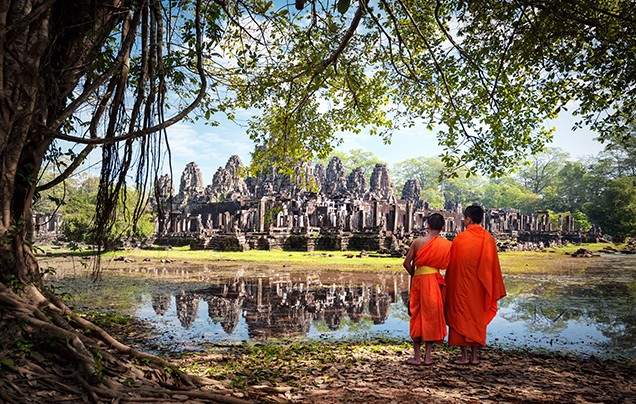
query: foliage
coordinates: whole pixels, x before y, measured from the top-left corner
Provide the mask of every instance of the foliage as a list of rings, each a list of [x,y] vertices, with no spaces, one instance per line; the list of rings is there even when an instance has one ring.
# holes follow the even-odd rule
[[[399,190],[408,179],[417,179],[420,183],[422,190],[422,198],[429,202],[429,206],[436,208],[442,208],[447,202],[452,204],[459,203],[465,205],[483,200],[483,188],[485,181],[481,176],[471,175],[466,169],[460,169],[452,175],[448,174],[443,163],[440,159],[432,157],[419,157],[398,162],[393,170]]]
[[[339,9],[352,8],[340,17],[320,3],[312,3],[311,10],[290,16],[286,10],[273,8],[266,11],[262,23],[256,22],[257,30],[268,35],[265,41],[250,41],[250,35],[237,29],[225,49],[235,53],[248,53],[247,66],[242,66],[247,77],[237,78],[232,84],[238,106],[259,108],[264,115],[250,122],[250,136],[261,148],[257,154],[281,166],[328,155],[344,132],[356,132],[364,125],[387,140],[391,130],[421,122],[438,129],[438,139],[444,150],[442,160],[446,166],[455,170],[465,166],[472,172],[479,170],[490,175],[502,175],[521,158],[541,150],[552,135],[552,130],[544,125],[546,119],[553,118],[574,99],[580,101],[575,113],[601,133],[604,139],[626,139],[625,133],[633,122],[633,68],[624,68],[626,60],[634,59],[632,12],[627,2],[602,3],[590,8],[586,2],[551,3],[549,7],[526,2],[497,3],[444,1],[434,3],[381,0],[377,2],[339,2]],[[269,55],[276,63],[262,63],[261,55]],[[251,44],[236,46],[238,38]]]
[[[593,222],[599,224],[606,233],[613,235],[620,239],[630,236],[636,235],[636,177],[621,177],[609,181],[604,189],[602,193],[600,193],[595,201],[587,205],[587,212]]]
[[[492,180],[485,185],[482,202],[486,207],[505,208],[515,208],[526,213],[530,213],[537,208],[540,197],[538,194],[531,191],[510,177],[504,177],[504,178]]]
[[[63,215],[62,231],[66,240],[71,241],[92,243],[94,239],[92,234],[99,178],[88,176],[82,179],[68,181],[42,193],[42,200],[51,200],[50,195],[63,194],[63,199],[56,200],[57,205],[51,203],[34,205],[39,212],[49,213],[59,208],[59,212]],[[145,212],[139,221],[135,232],[132,227],[132,211],[137,201],[138,193],[131,189],[127,189],[125,197],[123,191],[118,203],[118,216],[108,236],[109,241],[116,241],[122,238],[136,237],[142,239],[149,237],[154,231],[154,222],[150,212]]]
[[[60,209],[65,202],[67,194],[68,188],[73,188],[78,186],[76,178],[70,178],[65,182],[57,185],[41,193],[37,193],[34,198],[33,209],[36,212],[46,214],[51,214]],[[39,181],[41,183],[45,183],[50,181],[57,175],[50,168],[42,171]]]
[[[426,201],[431,209],[443,209],[445,204],[444,197],[440,191],[439,187],[431,187],[427,188],[423,188],[421,192],[421,196],[422,200]]]
[[[554,220],[560,214],[571,214],[576,228],[586,232],[593,225],[600,226],[606,234],[615,235],[620,238],[636,234],[636,228],[629,216],[634,191],[631,173],[636,170],[636,149],[631,141],[623,145],[613,144],[593,159],[586,160],[566,159],[567,154],[556,148],[546,149],[521,168],[515,175],[493,178],[456,176],[449,178],[444,176],[444,166],[438,159],[427,157],[405,160],[396,164],[394,171],[398,183],[403,183],[410,178],[415,178],[424,184],[422,194],[424,200],[437,200],[430,206],[437,207],[444,203],[460,203],[464,206],[469,203],[478,202],[490,208],[515,208],[527,213],[540,210],[552,211]],[[617,183],[623,185],[619,191]]]
[[[369,181],[374,168],[376,164],[387,164],[372,152],[360,149],[352,149],[346,152],[335,151],[328,155],[326,158],[318,159],[318,163],[322,164],[326,168],[329,162],[332,157],[337,157],[342,161],[345,174],[348,175],[353,170],[357,168],[362,168],[367,182]]]
[[[592,228],[592,224],[589,218],[586,214],[581,211],[577,210],[572,213],[572,217],[574,221],[575,227],[579,229],[584,232],[588,231]]]
[[[417,179],[423,189],[427,189],[439,187],[442,174],[444,170],[444,166],[440,159],[433,157],[421,157],[417,158],[413,158],[401,161],[395,164],[393,168],[392,173],[399,190],[408,179]]]
[[[533,193],[538,194],[544,191],[544,189],[552,184],[558,175],[560,170],[566,162],[568,154],[556,148],[547,148],[532,157],[533,158],[524,164],[518,174],[520,182]]]

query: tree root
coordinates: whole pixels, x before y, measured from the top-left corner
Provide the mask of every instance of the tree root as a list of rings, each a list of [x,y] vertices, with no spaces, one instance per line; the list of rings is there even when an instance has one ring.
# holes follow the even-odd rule
[[[190,376],[176,369],[173,364],[157,356],[138,351],[120,342],[100,327],[77,315],[52,293],[44,292],[31,284],[19,295],[0,282],[0,329],[10,326],[15,328],[21,339],[28,340],[33,353],[21,357],[19,366],[2,363],[0,373],[1,400],[7,402],[73,401],[108,402],[142,401],[153,402],[180,401],[174,396],[209,402],[244,403],[240,399],[218,392],[200,390],[210,379]],[[34,384],[38,387],[34,395],[25,395],[24,391],[34,392]],[[4,353],[0,350],[0,359]]]

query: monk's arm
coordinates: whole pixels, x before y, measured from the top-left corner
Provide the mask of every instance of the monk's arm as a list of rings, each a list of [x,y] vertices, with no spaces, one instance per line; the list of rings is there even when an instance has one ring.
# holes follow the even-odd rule
[[[416,241],[413,241],[407,253],[403,263],[403,266],[406,270],[411,276],[414,274],[414,270],[413,261],[415,255],[416,245]]]

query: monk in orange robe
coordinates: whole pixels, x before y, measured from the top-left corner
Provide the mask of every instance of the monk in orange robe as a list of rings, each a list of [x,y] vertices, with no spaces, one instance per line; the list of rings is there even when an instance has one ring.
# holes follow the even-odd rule
[[[418,365],[422,364],[420,349],[423,341],[425,345],[424,365],[432,364],[431,356],[433,343],[442,341],[446,335],[446,324],[444,316],[443,287],[444,279],[438,270],[446,268],[449,262],[451,242],[441,236],[440,233],[444,226],[445,221],[442,215],[436,213],[427,218],[428,228],[427,235],[414,240],[407,254],[403,265],[412,277],[409,302],[410,324],[410,333],[414,346],[414,357],[408,360],[407,364]]]
[[[465,230],[456,236],[452,244],[449,263],[446,273],[446,318],[449,328],[449,344],[461,347],[462,353],[457,364],[478,364],[480,357],[480,348],[486,345],[486,334],[487,326],[496,315],[498,300],[505,296],[506,292],[500,267],[495,239],[481,224],[484,216],[483,208],[474,204],[464,210],[464,220]]]

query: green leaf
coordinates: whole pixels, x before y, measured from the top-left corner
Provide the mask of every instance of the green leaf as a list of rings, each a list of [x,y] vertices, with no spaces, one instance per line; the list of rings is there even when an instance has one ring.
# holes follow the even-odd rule
[[[350,0],[338,0],[337,5],[337,10],[342,14],[346,13],[348,10],[350,6]]]
[[[0,361],[0,367],[6,367],[10,368],[15,367],[15,364],[13,360],[9,358],[1,358]]]

